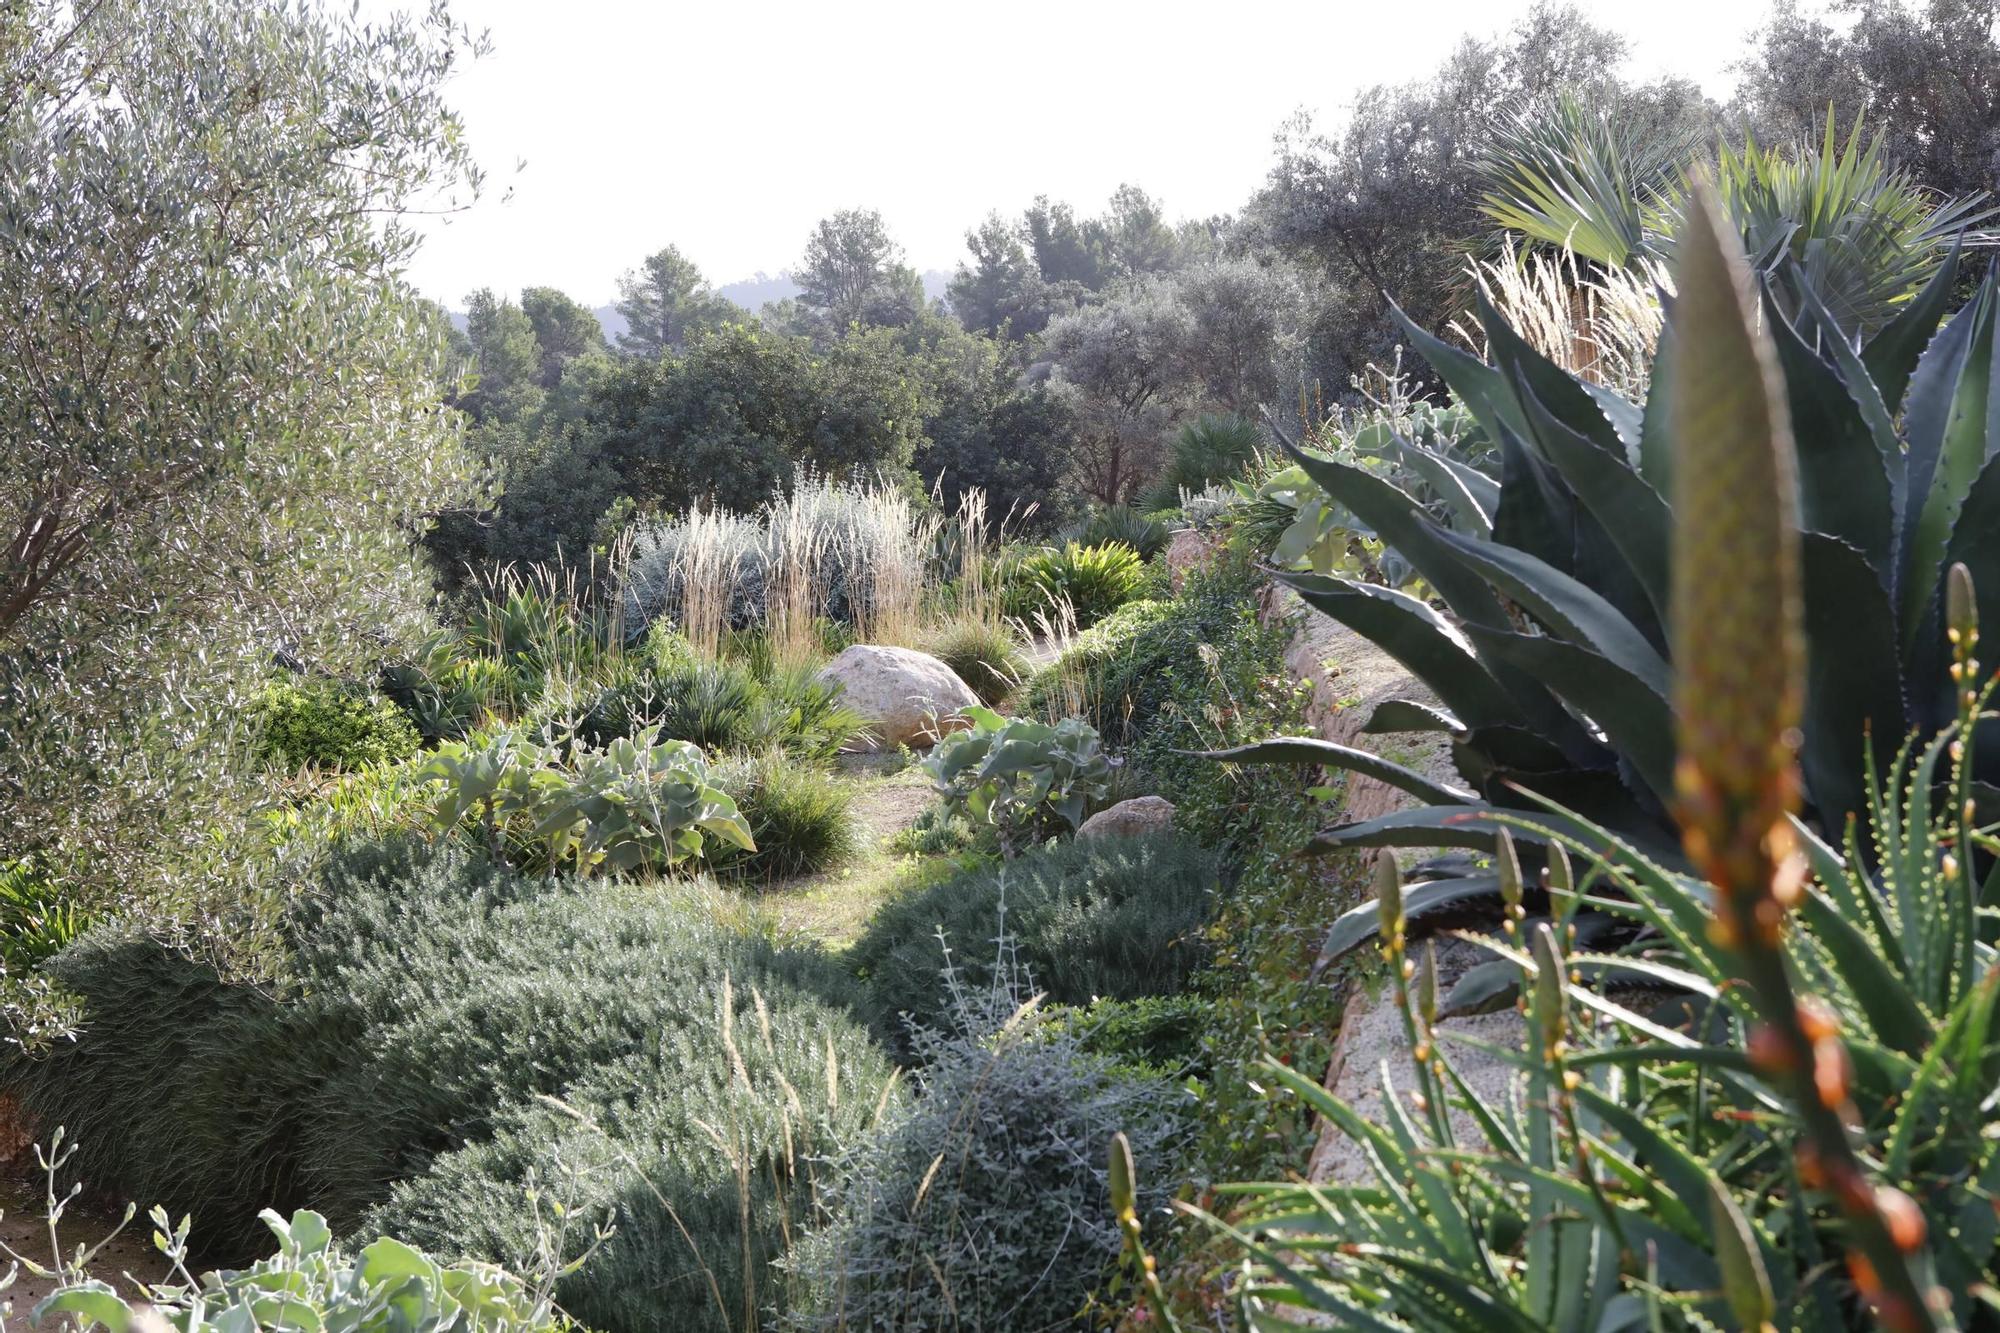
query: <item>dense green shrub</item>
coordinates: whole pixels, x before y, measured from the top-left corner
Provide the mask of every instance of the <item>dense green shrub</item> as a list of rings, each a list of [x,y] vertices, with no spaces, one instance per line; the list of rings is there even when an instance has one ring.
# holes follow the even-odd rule
[[[808,1284],[811,1300],[793,1326],[830,1333],[850,1329],[967,1329],[1043,1333],[1085,1326],[1081,1314],[1118,1252],[1119,1240],[1106,1182],[1106,1146],[1122,1130],[1149,1163],[1177,1160],[1194,1111],[1191,1096],[1169,1079],[1115,1069],[1035,1011],[1016,1012],[1017,994],[1003,982],[969,993],[954,1012],[952,1032],[919,1034],[921,1094],[836,1160],[831,1213],[795,1252],[789,1266]],[[1141,1200],[1149,1211],[1165,1202],[1157,1184]]]
[[[727,850],[712,859],[714,870],[723,876],[769,882],[833,869],[853,858],[858,842],[851,812],[854,792],[845,780],[820,768],[800,764],[778,751],[729,760],[716,768],[716,783],[733,797],[755,841],[755,851]]]
[[[273,764],[292,770],[310,767],[331,770],[353,770],[404,759],[419,749],[420,739],[409,719],[387,700],[329,678],[301,677],[273,680],[253,700],[251,712],[259,728],[259,744],[264,756]]]
[[[996,940],[1003,931],[1033,985],[1056,1003],[1082,1005],[1100,997],[1128,998],[1177,992],[1207,957],[1201,932],[1212,907],[1219,875],[1216,857],[1173,834],[1071,842],[1032,852],[1007,863],[975,866],[931,887],[882,905],[847,959],[866,980],[882,1015],[892,1023],[905,1013],[921,1024],[937,1025],[952,1008],[946,969],[955,968],[961,982],[975,988],[991,984],[998,955]]]
[[[1011,565],[1004,573],[1003,602],[1009,615],[1025,619],[1059,616],[1066,607],[1079,627],[1089,627],[1140,595],[1145,581],[1145,565],[1136,550],[1122,543],[1086,547],[1073,542],[1060,547],[1037,551]]]
[[[1205,1074],[1208,1064],[1204,1048],[1214,1002],[1203,994],[1146,995],[1130,999],[1104,998],[1082,1007],[1057,1006],[1050,1011],[1052,1021],[1075,1037],[1083,1050],[1118,1065],[1177,1077]]]
[[[1005,625],[977,619],[959,619],[937,631],[927,645],[931,653],[947,664],[979,697],[982,703],[994,707],[1007,698],[1026,678],[1029,668],[1016,634]]]
[[[49,964],[54,979],[83,998],[89,1023],[79,1040],[40,1059],[11,1058],[4,1084],[41,1123],[67,1125],[82,1147],[76,1166],[96,1184],[190,1213],[218,1256],[245,1254],[257,1241],[243,1224],[265,1205],[322,1207],[338,1230],[355,1229],[394,1186],[511,1126],[544,1094],[599,1107],[601,1126],[626,1159],[652,1164],[647,1138],[609,1109],[608,1093],[644,1069],[648,1081],[682,1097],[671,1113],[739,1128],[753,1190],[750,1274],[759,1273],[778,1227],[805,1205],[792,1174],[871,1115],[886,1070],[878,1052],[837,1002],[851,985],[826,958],[722,930],[691,890],[527,879],[454,851],[400,845],[345,848],[284,917],[292,971],[281,988],[225,983],[212,968],[125,927],[96,929]],[[587,1277],[597,1299],[658,1309],[656,1327],[724,1328],[683,1244],[677,1253],[656,1249],[643,1279],[611,1264]],[[515,1181],[456,1193],[467,1212],[450,1215],[448,1198],[413,1219],[441,1241],[486,1236],[494,1199],[519,1215],[525,1198]],[[712,1147],[688,1168],[709,1173],[685,1187],[694,1194],[737,1191],[737,1171]],[[696,1239],[720,1276],[746,1244],[733,1209],[726,1233]],[[750,1092],[732,1082],[739,1059],[752,1069]],[[619,1281],[644,1281],[644,1298],[617,1291]],[[617,1196],[637,1174],[601,1186]]]

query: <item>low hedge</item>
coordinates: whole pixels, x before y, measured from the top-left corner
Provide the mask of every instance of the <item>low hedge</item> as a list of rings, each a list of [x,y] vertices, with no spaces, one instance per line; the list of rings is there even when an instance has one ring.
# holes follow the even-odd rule
[[[735,1328],[744,1290],[767,1296],[765,1264],[806,1204],[802,1165],[868,1122],[888,1065],[846,1006],[853,984],[823,956],[722,930],[695,896],[700,890],[523,878],[451,850],[399,844],[348,848],[283,918],[292,969],[278,986],[239,985],[130,928],[97,929],[50,962],[52,979],[83,999],[87,1026],[79,1041],[40,1059],[11,1058],[3,1082],[28,1113],[81,1143],[76,1169],[95,1185],[195,1216],[196,1233],[218,1259],[253,1255],[257,1211],[313,1205],[343,1231],[382,1223],[370,1210],[388,1202],[400,1233],[441,1253],[520,1264],[531,1223],[522,1164],[554,1160],[523,1151],[550,1096],[591,1110],[602,1130],[572,1152],[606,1165],[581,1203],[628,1204],[640,1197],[639,1171],[661,1167],[669,1201],[715,1231],[695,1233],[695,1246],[728,1295],[724,1317],[684,1240],[633,1257],[626,1242],[568,1281],[563,1292],[604,1329]],[[731,1128],[744,1174],[712,1146],[705,1126]],[[644,1113],[619,1109],[619,1096],[651,1098]]]
[[[949,969],[960,986],[976,989],[989,985],[1002,966],[1019,966],[1052,1003],[1082,1005],[1100,997],[1127,998],[1176,993],[1206,958],[1200,931],[1212,908],[1219,871],[1214,855],[1173,834],[1074,841],[1030,852],[1003,864],[981,864],[881,907],[847,959],[866,981],[890,1036],[909,1022],[935,1027],[946,1022],[953,1004]],[[1007,959],[1001,959],[1003,923]]]

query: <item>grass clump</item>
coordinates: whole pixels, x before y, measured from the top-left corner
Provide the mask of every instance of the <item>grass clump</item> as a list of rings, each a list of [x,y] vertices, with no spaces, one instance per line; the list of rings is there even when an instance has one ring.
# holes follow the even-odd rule
[[[757,847],[749,852],[732,849],[713,860],[717,874],[734,879],[769,882],[828,871],[850,862],[859,848],[852,815],[853,791],[851,784],[826,771],[796,763],[781,752],[770,751],[725,762],[716,771],[717,784],[735,800]]]
[[[1220,871],[1213,855],[1174,835],[1075,841],[1023,854],[1005,865],[980,864],[882,906],[847,959],[867,983],[883,1018],[933,1026],[946,1022],[952,1010],[951,975],[976,988],[991,984],[996,972],[996,940],[1004,931],[1019,965],[1051,1002],[1081,1006],[1099,997],[1129,998],[1178,992],[1207,954],[1199,935],[1210,912]]]
[[[930,652],[948,665],[976,693],[983,704],[993,707],[1008,698],[1028,675],[1028,665],[1015,632],[1004,623],[960,618],[936,630],[928,646]]]

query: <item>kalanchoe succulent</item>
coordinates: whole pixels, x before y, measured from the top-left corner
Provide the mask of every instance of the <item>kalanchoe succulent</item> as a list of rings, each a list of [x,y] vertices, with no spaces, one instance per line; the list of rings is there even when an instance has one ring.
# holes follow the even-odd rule
[[[1026,718],[1006,718],[984,707],[962,709],[972,728],[947,734],[924,760],[922,766],[950,810],[996,830],[1003,855],[1010,857],[1037,837],[1080,826],[1090,802],[1102,799],[1109,791],[1111,763],[1102,751],[1096,730],[1072,717],[1053,726]]]

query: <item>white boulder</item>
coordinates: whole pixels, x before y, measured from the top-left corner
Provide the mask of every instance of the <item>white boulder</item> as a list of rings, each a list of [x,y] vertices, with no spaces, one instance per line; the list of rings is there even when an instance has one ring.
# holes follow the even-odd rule
[[[1176,806],[1158,795],[1147,795],[1118,802],[1088,818],[1079,828],[1076,835],[1080,840],[1142,835],[1170,831]]]
[[[924,748],[946,732],[966,726],[961,710],[979,703],[978,696],[945,662],[931,655],[902,647],[857,644],[844,649],[821,670],[819,677],[842,685],[844,703],[869,721],[870,735],[855,744],[857,749],[893,749],[901,745]]]

